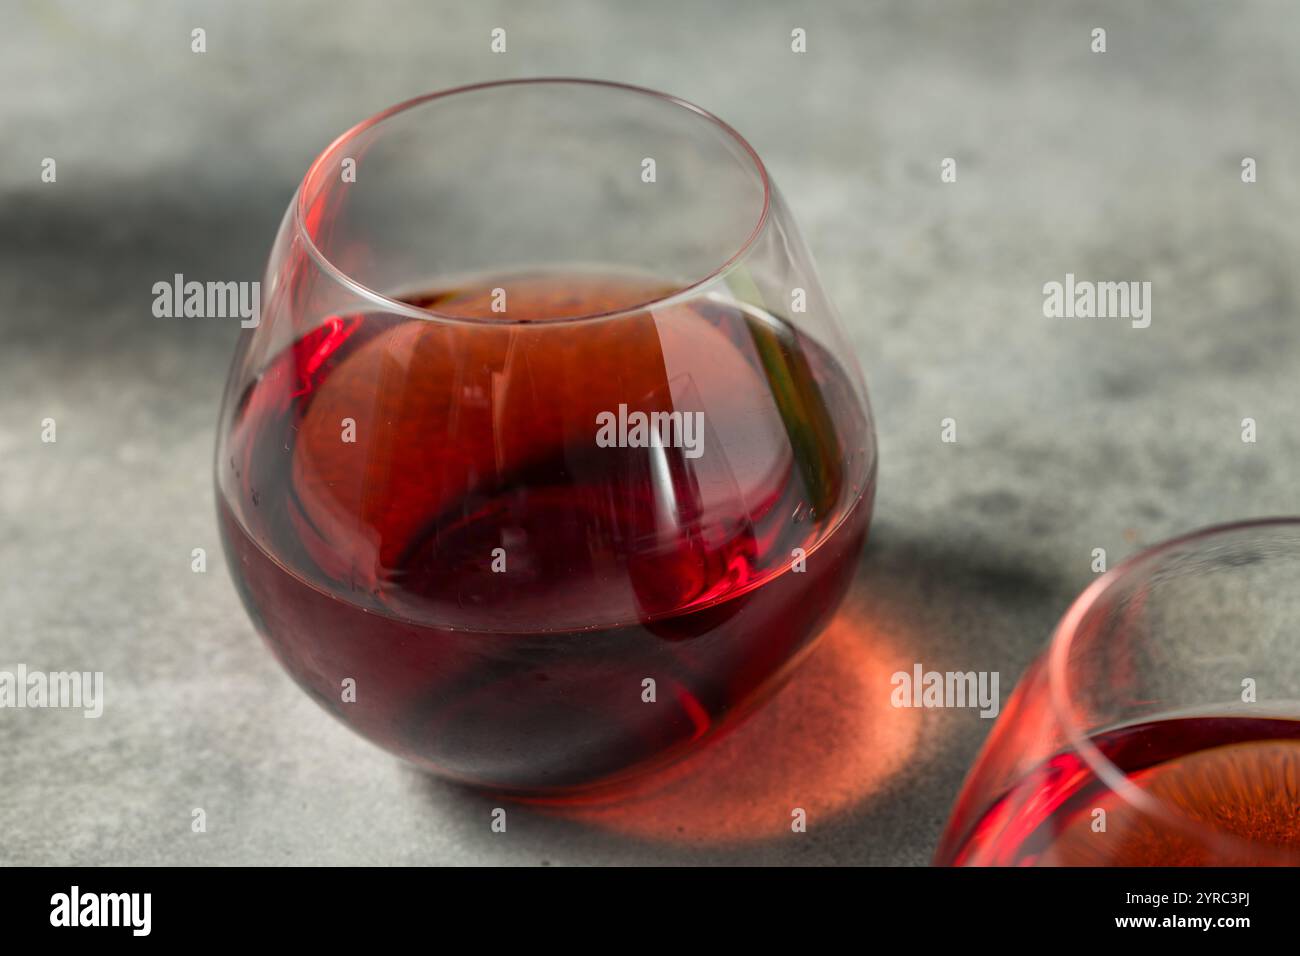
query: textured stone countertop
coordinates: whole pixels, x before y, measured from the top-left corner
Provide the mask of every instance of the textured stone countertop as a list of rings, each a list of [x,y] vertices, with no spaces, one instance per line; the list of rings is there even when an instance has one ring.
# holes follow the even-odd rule
[[[66,711],[0,710],[0,862],[112,864],[355,863],[927,863],[962,779],[992,723],[967,710],[893,710],[888,677],[898,668],[998,670],[1004,697],[1091,573],[1093,547],[1118,558],[1178,532],[1227,519],[1297,511],[1300,202],[1300,21],[1288,3],[980,3],[595,3],[182,3],[153,6],[57,2],[10,5],[0,62],[0,666],[104,671],[107,709],[97,721]],[[789,201],[848,328],[871,390],[881,444],[877,512],[852,593],[824,645],[782,694],[675,786],[624,806],[566,814],[516,808],[506,835],[489,832],[489,802],[423,776],[348,732],[294,686],[257,639],[221,561],[210,479],[215,410],[238,328],[228,320],[167,322],[151,316],[152,284],[175,274],[257,280],[288,198],[314,154],[351,123],[417,93],[486,79],[544,74],[602,77],[668,90],[716,112],[753,142]],[[1152,325],[1044,318],[1042,285],[1065,276],[1153,282]],[[809,832],[789,833],[789,806],[809,808]],[[494,26],[508,29],[508,53],[488,52]],[[1093,26],[1108,29],[1108,52],[1088,51]],[[957,183],[938,181],[943,157],[958,159]],[[940,442],[940,420],[958,419],[958,443]],[[207,29],[208,53],[190,53],[192,27]],[[790,53],[792,28],[807,29],[808,53]],[[208,549],[208,573],[191,573],[192,548]],[[1259,182],[1241,182],[1242,157],[1258,160]],[[1258,443],[1242,444],[1242,418],[1257,419]],[[40,182],[42,158],[57,159],[57,183]],[[57,443],[39,440],[44,417],[57,420]],[[207,833],[191,833],[192,808],[206,810]]]

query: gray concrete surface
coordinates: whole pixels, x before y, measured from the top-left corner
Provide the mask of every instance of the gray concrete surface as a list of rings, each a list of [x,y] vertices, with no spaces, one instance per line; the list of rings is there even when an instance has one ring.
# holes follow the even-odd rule
[[[108,707],[98,721],[64,711],[0,710],[0,862],[13,864],[452,863],[653,863],[926,864],[960,783],[990,725],[969,711],[892,711],[886,702],[893,665],[999,670],[1005,694],[1090,575],[1090,549],[1104,546],[1114,561],[1143,545],[1208,522],[1298,510],[1300,319],[1297,314],[1300,21],[1288,3],[696,3],[46,3],[6,3],[0,50],[0,668],[104,670]],[[848,326],[874,397],[882,463],[876,517],[851,600],[821,652],[776,701],[673,787],[622,807],[569,815],[512,808],[507,834],[491,834],[485,800],[423,777],[336,724],[289,681],[255,637],[220,560],[209,474],[216,407],[237,329],[230,321],[161,321],[150,316],[151,284],[174,274],[256,280],[291,190],[317,151],[354,121],[419,92],[492,78],[541,74],[591,75],[669,90],[717,112],[752,140],[790,201]],[[1041,286],[1065,276],[1153,281],[1153,325],[1044,319]],[[790,805],[809,807],[809,833],[788,833]],[[508,54],[489,53],[488,30],[508,29]],[[1108,53],[1089,53],[1091,27],[1108,29]],[[192,27],[208,30],[208,54],[190,54]],[[939,442],[940,419],[958,419],[958,443]],[[1258,159],[1259,182],[1240,182],[1241,157]],[[808,30],[808,54],[788,51],[793,27]],[[958,159],[958,182],[939,183],[939,161]],[[209,550],[208,574],[190,572],[193,547]],[[1259,442],[1242,444],[1240,421],[1258,420]],[[45,156],[57,159],[57,184],[39,181]],[[44,417],[57,419],[57,444],[39,440]],[[191,833],[193,808],[207,811],[207,833]]]

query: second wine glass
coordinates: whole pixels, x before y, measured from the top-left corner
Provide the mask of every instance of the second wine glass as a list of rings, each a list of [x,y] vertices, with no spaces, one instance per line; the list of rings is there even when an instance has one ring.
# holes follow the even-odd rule
[[[962,789],[935,861],[956,865],[1154,866],[1300,864],[1300,656],[1294,647],[1300,620],[1300,519],[1276,519],[1211,528],[1149,549],[1109,572],[1084,592],[1065,615],[1047,651],[1021,680]]]

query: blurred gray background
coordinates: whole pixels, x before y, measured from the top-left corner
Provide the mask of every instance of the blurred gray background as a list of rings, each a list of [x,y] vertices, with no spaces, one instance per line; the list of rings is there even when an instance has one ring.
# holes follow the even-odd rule
[[[1144,545],[1209,522],[1298,510],[1300,319],[1297,315],[1300,22],[1291,3],[579,2],[518,3],[256,2],[106,3],[6,2],[0,42],[0,669],[104,670],[107,710],[97,721],[66,711],[0,710],[0,862],[13,864],[444,863],[927,863],[962,779],[991,725],[971,711],[892,710],[888,674],[899,668],[999,670],[1004,698],[1074,595],[1091,580],[1091,549],[1106,547],[1112,564]],[[339,132],[383,107],[425,91],[494,78],[551,74],[614,79],[666,90],[717,112],[753,143],[791,204],[863,364],[878,420],[881,465],[876,518],[853,593],[824,647],[776,700],[681,778],[624,806],[569,813],[511,808],[507,834],[489,832],[491,802],[426,778],[337,725],[282,673],[253,631],[223,567],[210,487],[214,421],[238,322],[153,319],[151,284],[179,272],[198,279],[259,280],[279,218],[308,163]],[[1044,318],[1041,286],[1070,272],[1088,279],[1153,282],[1153,324]],[[789,807],[809,809],[808,833],[789,832]],[[508,30],[508,53],[489,53],[489,30]],[[957,183],[939,183],[942,158],[958,159]],[[1108,52],[1089,52],[1091,28],[1108,30]],[[958,420],[958,443],[940,443],[942,418]],[[190,572],[192,548],[208,549],[208,573]],[[207,29],[207,54],[189,52],[193,27]],[[807,30],[808,53],[790,53],[792,28]],[[40,442],[42,418],[57,419],[58,443]],[[1244,156],[1258,160],[1258,183],[1241,183]],[[1241,442],[1242,418],[1258,420],[1258,443]],[[57,183],[40,182],[42,158],[57,159]],[[192,809],[206,810],[207,833],[191,833]]]

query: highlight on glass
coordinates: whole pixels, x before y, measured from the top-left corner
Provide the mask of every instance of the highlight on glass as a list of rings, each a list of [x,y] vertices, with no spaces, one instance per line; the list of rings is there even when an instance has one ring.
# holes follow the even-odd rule
[[[1103,576],[1080,596],[1060,624],[1048,650],[1020,682],[964,786],[936,856],[939,864],[1115,866],[1296,865],[1300,859],[1300,519],[1275,519],[1212,528],[1151,548]]]
[[[495,82],[426,96],[394,107],[341,135],[312,165],[285,215],[268,264],[262,321],[240,339],[223,402],[215,457],[218,511],[229,564],[251,618],[285,668],[322,706],[371,740],[445,777],[521,797],[570,799],[667,762],[726,727],[773,692],[807,651],[848,588],[869,523],[877,461],[865,388],[804,244],[755,151],[721,120],[677,98],[618,84],[573,80]]]

